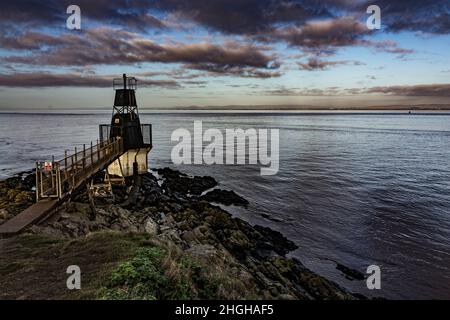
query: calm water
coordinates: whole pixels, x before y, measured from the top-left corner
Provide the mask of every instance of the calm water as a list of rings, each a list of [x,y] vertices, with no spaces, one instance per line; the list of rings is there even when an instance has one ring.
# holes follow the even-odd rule
[[[364,283],[346,280],[326,258],[332,259],[363,272],[371,264],[381,265],[383,289],[374,294],[390,298],[450,298],[450,115],[399,115],[375,114],[365,115],[343,114],[294,115],[266,114],[147,114],[141,115],[141,122],[153,124],[154,148],[149,159],[151,167],[171,166],[170,152],[175,143],[169,141],[172,130],[181,127],[193,130],[193,120],[202,120],[205,128],[280,128],[280,170],[277,176],[260,177],[258,166],[182,166],[181,170],[189,173],[214,176],[221,183],[221,187],[233,189],[251,202],[249,209],[231,208],[234,214],[250,222],[268,226],[280,231],[298,244],[300,249],[291,254],[300,259],[310,268],[350,289],[369,295],[374,295],[365,288]],[[47,160],[53,154],[58,158],[68,148],[98,139],[98,124],[109,122],[110,114],[80,115],[37,115],[0,114],[0,178],[32,167],[35,160]]]

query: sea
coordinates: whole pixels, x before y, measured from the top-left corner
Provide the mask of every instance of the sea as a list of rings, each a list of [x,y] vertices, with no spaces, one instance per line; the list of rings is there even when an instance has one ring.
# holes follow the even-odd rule
[[[247,208],[225,207],[232,214],[251,223],[269,227],[280,232],[298,245],[298,249],[288,254],[298,259],[308,268],[350,290],[371,297],[382,297],[392,299],[450,299],[450,114],[443,112],[284,112],[275,111],[255,112],[246,111],[187,112],[144,111],[140,113],[141,123],[152,123],[153,148],[149,155],[149,169],[170,167],[192,175],[205,175],[214,177],[219,183],[219,188],[233,190],[251,202]],[[31,169],[37,160],[43,161],[62,157],[65,150],[72,150],[99,138],[99,124],[109,124],[112,113],[99,111],[86,113],[0,113],[0,179]],[[260,174],[260,165],[238,165],[234,164],[212,165],[175,165],[171,159],[171,151],[178,142],[170,139],[175,129],[183,128],[193,132],[194,121],[202,121],[204,130],[214,128],[224,131],[228,129],[279,129],[279,170],[276,175],[264,176]],[[381,274],[381,290],[368,290],[366,282],[347,279],[336,267],[336,262],[364,273],[370,265],[380,266]]]

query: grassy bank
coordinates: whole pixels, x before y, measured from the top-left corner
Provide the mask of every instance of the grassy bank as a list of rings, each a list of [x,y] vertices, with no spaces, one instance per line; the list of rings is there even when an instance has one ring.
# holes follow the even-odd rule
[[[24,235],[2,241],[3,253],[0,265],[0,276],[2,280],[1,299],[34,299],[44,297],[54,299],[173,299],[249,298],[257,296],[253,283],[229,276],[226,263],[222,257],[222,263],[212,264],[192,256],[190,251],[184,252],[147,234],[111,232],[97,232],[81,238],[75,239],[58,238],[41,235]],[[69,265],[78,265],[81,270],[82,290],[68,290],[66,286],[66,270]]]

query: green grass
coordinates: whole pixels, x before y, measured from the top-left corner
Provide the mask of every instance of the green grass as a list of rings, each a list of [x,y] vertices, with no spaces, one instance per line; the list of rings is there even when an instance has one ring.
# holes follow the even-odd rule
[[[22,235],[10,240],[4,247],[0,264],[0,286],[2,290],[0,298],[14,299],[19,297],[33,299],[99,299],[142,300],[167,299],[171,300],[188,299],[238,299],[258,296],[252,283],[239,277],[229,259],[221,253],[210,260],[197,260],[173,244],[153,238],[146,234],[110,232],[97,232],[78,239],[67,239],[41,235]],[[66,270],[69,265],[79,265],[81,270],[81,290],[68,290],[66,286]]]
[[[167,299],[171,300],[192,299],[207,295],[214,295],[214,291],[218,291],[208,287],[205,292],[205,283],[209,282],[201,276],[202,267],[188,257],[183,256],[181,252],[174,252],[172,248],[162,247],[147,247],[137,250],[136,255],[129,261],[121,263],[111,274],[107,282],[106,286],[99,290],[99,298],[104,299],[137,299],[142,300]]]

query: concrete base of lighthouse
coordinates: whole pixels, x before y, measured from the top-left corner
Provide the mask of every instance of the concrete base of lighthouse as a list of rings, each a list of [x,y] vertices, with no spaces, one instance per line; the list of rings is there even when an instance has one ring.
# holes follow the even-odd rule
[[[133,149],[129,150],[122,155],[118,159],[108,166],[107,170],[109,175],[112,175],[122,177],[126,177],[133,176],[133,165],[136,161],[137,165],[138,174],[143,174],[148,172],[148,154],[151,148],[142,148],[138,149]]]

